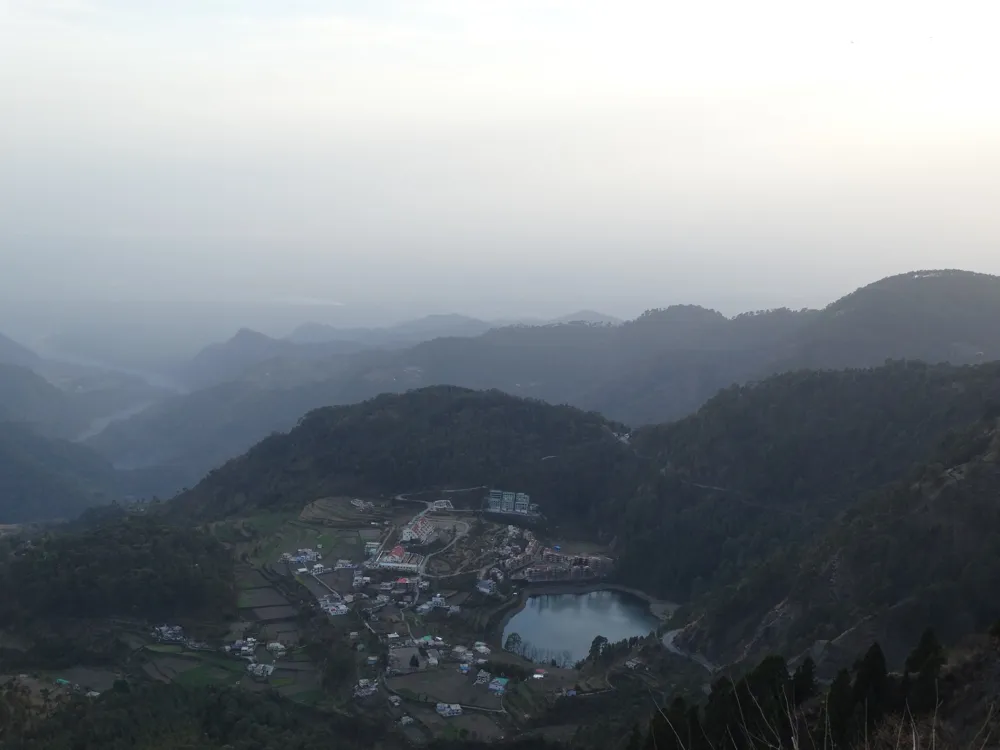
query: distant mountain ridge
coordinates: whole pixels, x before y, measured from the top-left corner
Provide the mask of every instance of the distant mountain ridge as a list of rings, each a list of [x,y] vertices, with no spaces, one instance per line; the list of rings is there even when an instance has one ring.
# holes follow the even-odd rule
[[[1000,358],[1000,278],[958,271],[906,273],[873,283],[820,310],[770,310],[727,317],[715,311],[689,304],[654,310],[621,325],[560,324],[496,327],[479,336],[435,338],[408,348],[367,351],[321,358],[296,366],[280,358],[250,369],[242,381],[220,384],[211,390],[176,399],[111,427],[91,443],[116,463],[134,466],[169,464],[181,470],[187,484],[221,461],[238,454],[273,430],[289,430],[309,408],[358,402],[378,394],[446,384],[478,389],[492,389],[601,412],[610,418],[633,425],[665,422],[691,414],[721,389],[736,383],[760,380],[775,373],[804,368],[872,367],[892,358],[968,364]],[[210,452],[204,449],[206,435],[215,435]]]
[[[35,364],[41,359],[38,354],[27,347],[0,333],[0,364],[15,365],[25,367],[29,367]]]
[[[98,454],[85,446],[38,435],[20,424],[0,422],[0,524],[72,518],[87,508],[120,498],[119,478],[110,464]]]

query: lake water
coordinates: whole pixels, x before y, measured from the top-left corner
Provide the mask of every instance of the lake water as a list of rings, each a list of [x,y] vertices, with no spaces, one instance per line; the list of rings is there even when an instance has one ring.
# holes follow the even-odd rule
[[[519,634],[525,648],[524,655],[535,661],[549,661],[556,658],[557,663],[569,665],[587,656],[594,638],[600,635],[613,642],[636,636],[645,636],[658,627],[660,622],[650,611],[646,603],[639,598],[623,592],[607,590],[580,594],[563,594],[530,596],[523,610],[513,616],[504,629],[503,643],[511,633]]]

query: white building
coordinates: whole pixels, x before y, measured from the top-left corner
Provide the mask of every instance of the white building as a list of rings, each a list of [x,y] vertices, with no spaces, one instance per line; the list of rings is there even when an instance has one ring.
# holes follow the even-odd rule
[[[267,678],[273,673],[274,669],[273,665],[252,663],[247,665],[247,671],[252,677],[261,678]]]
[[[452,704],[438,703],[436,707],[436,712],[443,717],[452,717],[462,715],[462,707],[458,704]]]

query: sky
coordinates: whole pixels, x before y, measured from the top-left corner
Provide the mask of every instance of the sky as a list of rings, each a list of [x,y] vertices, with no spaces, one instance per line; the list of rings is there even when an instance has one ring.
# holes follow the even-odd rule
[[[184,320],[197,311],[204,337],[244,323],[276,332],[296,318],[372,324],[425,313],[456,311],[484,317],[557,314],[588,307],[623,316],[674,303],[699,303],[730,313],[773,306],[821,306],[865,283],[906,270],[947,267],[1000,273],[1000,98],[995,95],[1000,48],[994,41],[1000,10],[993,2],[897,0],[704,0],[700,2],[551,0],[0,0],[0,312],[6,329],[50,329],[87,319]]]

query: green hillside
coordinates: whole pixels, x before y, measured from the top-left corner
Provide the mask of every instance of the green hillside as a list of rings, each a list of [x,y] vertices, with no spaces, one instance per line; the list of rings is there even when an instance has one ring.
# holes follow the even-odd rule
[[[120,479],[108,462],[89,448],[65,441],[43,437],[17,424],[0,422],[0,523],[15,523],[73,517],[86,508],[108,502],[120,496]]]

